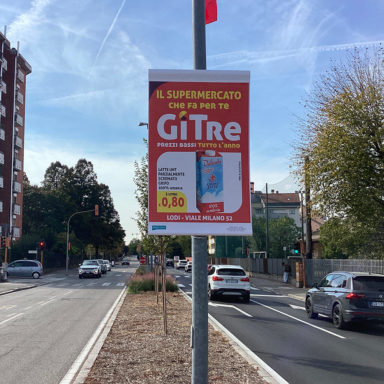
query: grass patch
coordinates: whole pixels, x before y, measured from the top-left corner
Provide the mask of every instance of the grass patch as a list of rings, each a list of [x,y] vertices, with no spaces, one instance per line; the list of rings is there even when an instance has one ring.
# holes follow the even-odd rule
[[[155,286],[154,273],[143,273],[145,274],[140,273],[138,274],[136,273],[130,281],[128,285],[128,293],[137,293],[151,291],[155,291]],[[170,292],[174,292],[178,290],[178,286],[173,278],[168,276],[166,279],[166,291]],[[159,285],[158,289],[161,290],[163,285],[159,281]]]

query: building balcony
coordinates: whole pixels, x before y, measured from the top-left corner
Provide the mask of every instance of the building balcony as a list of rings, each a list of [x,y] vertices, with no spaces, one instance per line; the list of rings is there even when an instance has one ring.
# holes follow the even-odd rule
[[[18,148],[22,148],[23,143],[21,138],[17,136],[16,135],[15,144]]]
[[[3,203],[4,202],[0,201],[0,212],[3,212]]]
[[[21,191],[21,183],[17,182],[14,182],[14,191],[20,193]]]
[[[15,115],[15,121],[18,125],[23,126],[23,117],[17,113]]]
[[[5,130],[1,128],[0,129],[0,138],[1,140],[5,140]]]
[[[6,117],[6,110],[5,106],[1,105],[0,106],[0,115],[4,117]]]
[[[4,164],[4,153],[2,152],[0,152],[0,164]]]
[[[13,227],[13,237],[16,238],[20,238],[20,228],[16,227]]]
[[[25,103],[24,102],[24,98],[23,94],[19,91],[17,91],[16,96],[16,101],[21,104]]]
[[[22,164],[21,160],[17,159],[15,159],[15,164],[14,168],[19,171],[23,170],[22,169]]]
[[[3,70],[7,70],[7,60],[3,57],[5,56],[1,57],[0,58],[0,64]]]
[[[7,93],[7,89],[6,84],[2,79],[0,86],[1,92],[3,92],[5,94]]]
[[[0,188],[3,188],[4,186],[4,181],[3,177],[0,177]]]
[[[20,215],[21,213],[21,206],[17,204],[15,204],[14,207],[14,214],[16,215]]]
[[[20,70],[18,70],[17,73],[17,78],[20,82],[24,83],[25,79],[25,77],[24,73]]]

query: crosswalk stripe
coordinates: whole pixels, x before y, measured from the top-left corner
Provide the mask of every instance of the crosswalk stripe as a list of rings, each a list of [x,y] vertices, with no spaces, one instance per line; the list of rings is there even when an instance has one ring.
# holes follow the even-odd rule
[[[110,281],[109,283],[103,283],[102,286],[107,286],[111,285]]]
[[[123,286],[126,284],[124,283],[117,283],[116,286]]]

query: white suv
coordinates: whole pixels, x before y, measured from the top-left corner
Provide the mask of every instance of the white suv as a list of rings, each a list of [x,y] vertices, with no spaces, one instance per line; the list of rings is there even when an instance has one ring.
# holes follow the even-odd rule
[[[176,269],[185,269],[185,267],[187,264],[187,260],[179,260],[177,264],[176,265]]]
[[[210,300],[215,300],[216,297],[221,296],[241,296],[246,303],[248,303],[250,299],[250,285],[249,278],[241,266],[231,265],[212,265],[208,273],[208,295]]]

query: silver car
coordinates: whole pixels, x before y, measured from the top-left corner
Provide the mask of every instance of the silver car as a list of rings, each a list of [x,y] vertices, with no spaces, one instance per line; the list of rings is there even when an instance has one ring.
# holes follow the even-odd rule
[[[7,269],[7,274],[10,276],[33,277],[31,278],[38,279],[43,273],[43,266],[39,261],[35,260],[17,260],[8,264]]]

